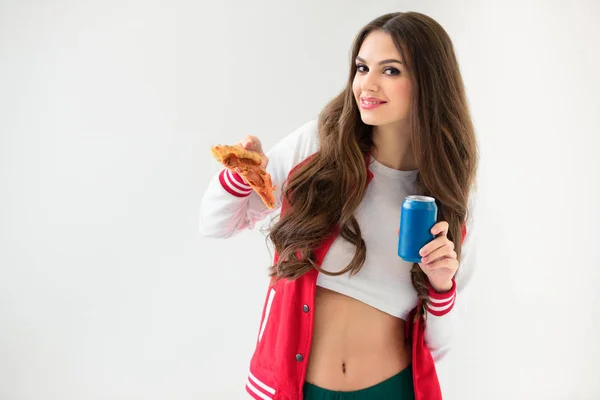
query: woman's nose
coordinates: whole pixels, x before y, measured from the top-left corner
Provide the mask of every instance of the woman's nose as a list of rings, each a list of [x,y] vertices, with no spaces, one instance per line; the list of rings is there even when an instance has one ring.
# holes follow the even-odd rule
[[[368,73],[364,78],[361,85],[361,89],[365,92],[377,91],[379,87],[376,78],[373,73]]]

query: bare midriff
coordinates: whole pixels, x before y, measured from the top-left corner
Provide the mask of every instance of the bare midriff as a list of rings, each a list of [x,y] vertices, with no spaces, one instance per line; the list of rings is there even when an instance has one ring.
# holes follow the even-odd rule
[[[306,378],[307,382],[326,389],[340,391],[360,390],[377,384],[395,375],[410,365],[410,349],[405,340],[405,321],[381,311],[355,299],[327,289],[317,287],[315,298],[315,308],[313,338]]]

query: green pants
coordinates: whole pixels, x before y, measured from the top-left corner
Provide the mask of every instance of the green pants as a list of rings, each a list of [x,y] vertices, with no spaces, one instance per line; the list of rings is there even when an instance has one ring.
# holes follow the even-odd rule
[[[411,365],[394,376],[376,385],[363,389],[355,391],[334,391],[325,389],[306,382],[303,390],[304,400],[386,400],[390,399],[397,400],[414,400],[414,391],[412,379],[412,367]]]

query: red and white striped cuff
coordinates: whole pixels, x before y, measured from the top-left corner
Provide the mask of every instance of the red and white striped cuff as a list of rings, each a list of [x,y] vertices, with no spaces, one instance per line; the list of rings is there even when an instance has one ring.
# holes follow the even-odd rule
[[[273,399],[276,394],[276,390],[261,381],[257,378],[250,372],[246,385],[246,390],[254,399],[259,400],[268,400]]]
[[[443,293],[439,293],[435,291],[431,285],[429,285],[429,301],[425,307],[428,312],[435,316],[442,316],[448,313],[453,307],[455,303],[456,297],[456,283],[454,279],[452,279],[452,288],[447,292]]]
[[[250,195],[252,191],[251,186],[244,182],[242,177],[238,174],[233,172],[226,168],[221,171],[219,177],[220,183],[225,190],[231,194],[237,197],[246,197]]]

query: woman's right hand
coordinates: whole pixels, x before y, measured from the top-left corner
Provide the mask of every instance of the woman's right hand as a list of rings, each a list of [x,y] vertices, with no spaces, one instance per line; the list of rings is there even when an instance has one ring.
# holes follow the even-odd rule
[[[256,136],[248,135],[237,144],[241,146],[245,149],[249,151],[253,151],[259,153],[262,159],[261,168],[265,170],[269,160],[262,148],[262,145],[260,141]],[[259,180],[259,175],[255,172],[249,172],[250,177],[249,178],[254,181]],[[242,176],[245,182],[248,183],[246,179]]]

